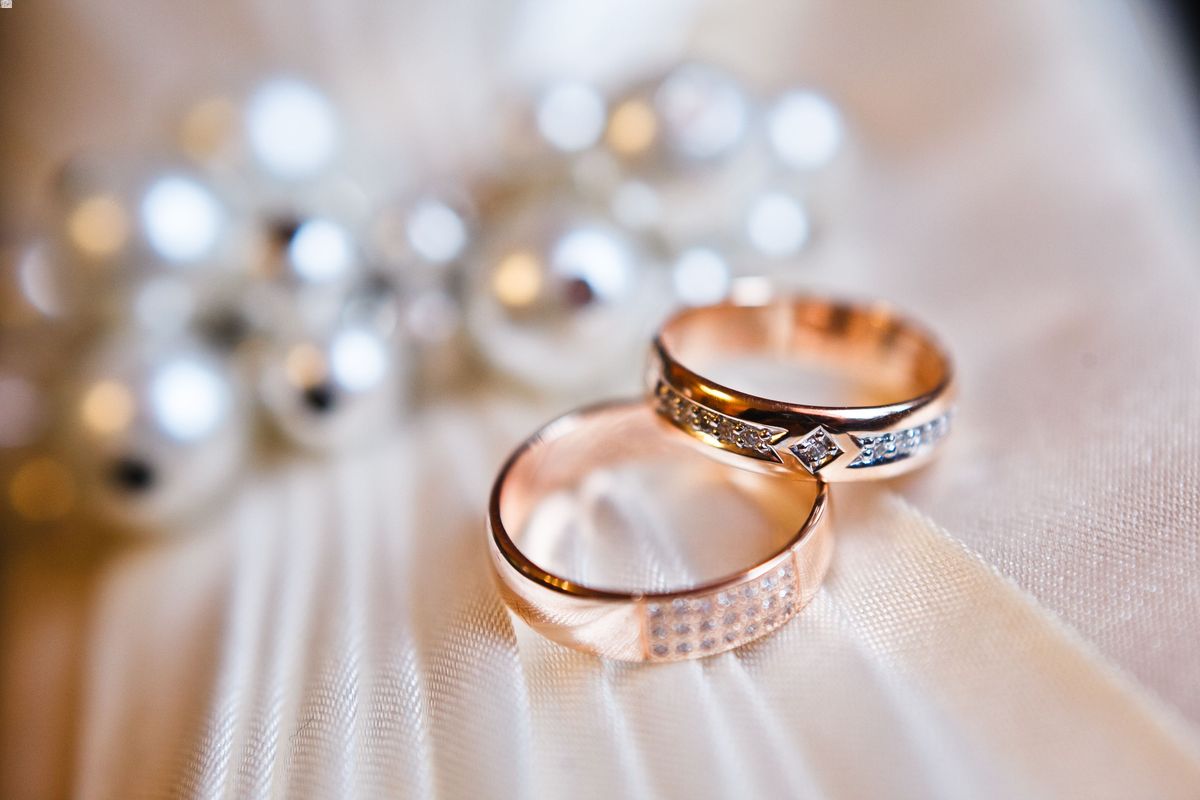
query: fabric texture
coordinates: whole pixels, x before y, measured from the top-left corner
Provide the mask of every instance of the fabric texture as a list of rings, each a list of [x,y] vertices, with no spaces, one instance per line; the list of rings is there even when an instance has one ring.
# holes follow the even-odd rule
[[[798,286],[889,298],[931,323],[951,345],[960,368],[961,398],[954,435],[936,466],[890,485],[834,487],[837,548],[830,576],[810,608],[773,637],[707,661],[648,667],[605,662],[545,642],[506,613],[488,575],[482,514],[492,475],[507,451],[544,420],[588,397],[539,398],[494,386],[422,406],[409,426],[369,451],[327,461],[295,459],[264,468],[200,529],[153,542],[92,540],[70,530],[34,537],[7,531],[0,596],[0,797],[639,797],[1190,798],[1200,791],[1200,391],[1195,154],[1187,150],[1180,87],[1162,81],[1164,48],[1125,5],[1025,2],[998,4],[760,4],[702,8],[690,51],[720,59],[770,86],[801,78],[828,89],[854,123],[857,159],[831,202],[828,229],[792,276]],[[153,105],[220,60],[323,70],[361,104],[381,95],[378,64],[452,64],[433,87],[398,86],[394,96],[414,114],[446,101],[446,139],[435,163],[486,153],[482,72],[489,59],[524,77],[555,60],[505,54],[534,7],[461,3],[352,8],[260,2],[177,8],[18,3],[0,22],[28,24],[25,39],[4,30],[19,88],[2,101],[7,153],[36,168],[6,175],[5,213],[85,134],[116,140],[151,128]],[[643,64],[678,54],[677,26],[640,45]],[[153,47],[178,38],[175,78],[145,68]],[[108,101],[130,113],[74,102],[98,85],[117,86]],[[272,33],[270,20],[299,17],[291,38]],[[632,355],[621,389],[636,385],[640,354]],[[655,5],[661,22],[689,9]],[[409,135],[430,149],[438,138],[425,130]],[[401,56],[387,30],[414,47]]]

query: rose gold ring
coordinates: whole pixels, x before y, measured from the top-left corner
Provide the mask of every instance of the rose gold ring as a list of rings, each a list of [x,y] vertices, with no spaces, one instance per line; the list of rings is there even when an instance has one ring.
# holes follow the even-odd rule
[[[489,502],[490,557],[505,604],[539,633],[558,643],[616,660],[661,662],[697,658],[729,650],[773,632],[799,612],[817,591],[831,558],[832,544],[825,521],[829,493],[823,481],[806,478],[787,479],[728,468],[698,452],[687,440],[673,434],[643,401],[625,401],[579,409],[548,424],[517,448],[499,472]],[[631,558],[625,549],[621,574],[659,575],[652,592],[601,584],[586,568],[594,559],[563,556],[564,545],[583,539],[592,544],[630,536],[633,549],[645,552],[651,534],[632,523],[637,503],[614,501],[622,480],[644,492],[649,518],[671,513],[694,516],[694,522],[668,526],[711,563],[693,570],[681,589],[657,588],[678,578],[657,572],[649,557]],[[729,545],[757,532],[770,532],[749,558],[750,566],[729,575]],[[660,492],[691,491],[692,501],[671,504]],[[589,506],[597,511],[591,520],[578,511]],[[548,564],[566,559],[568,569]],[[560,573],[569,571],[584,573],[569,578]]]
[[[761,283],[742,287],[759,290],[720,304],[683,310],[665,322],[653,342],[648,381],[659,414],[731,464],[767,472],[805,472],[831,482],[886,478],[920,467],[930,460],[949,430],[956,392],[951,359],[932,334],[886,305],[841,302],[804,296],[774,298],[761,291]],[[860,404],[812,405],[781,401],[745,392],[706,377],[715,364],[755,358],[811,362],[856,383]]]

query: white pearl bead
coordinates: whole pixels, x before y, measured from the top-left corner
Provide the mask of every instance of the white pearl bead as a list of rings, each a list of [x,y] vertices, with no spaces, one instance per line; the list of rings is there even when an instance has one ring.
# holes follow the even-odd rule
[[[542,197],[541,201],[492,224],[472,269],[467,300],[467,321],[476,343],[488,360],[502,371],[538,388],[569,391],[582,387],[608,385],[617,376],[636,373],[640,350],[656,306],[649,288],[647,256],[635,241],[600,217],[584,212],[566,210],[563,203]]]
[[[350,323],[338,326],[324,335],[293,335],[273,347],[262,365],[260,376],[260,395],[278,428],[292,441],[312,449],[340,449],[359,444],[395,425],[403,409],[403,386],[408,364],[391,341],[370,326]]]
[[[331,166],[341,148],[341,127],[336,111],[325,96],[309,84],[290,78],[276,78],[262,83],[249,98],[245,114],[246,133],[250,151],[258,164],[270,177],[289,182],[312,178]]]
[[[807,90],[792,90],[778,98],[766,114],[766,125],[768,140],[773,151],[780,161],[795,170],[810,171],[824,167],[833,160],[842,148],[844,136],[842,117],[836,106],[821,94]]]
[[[810,223],[808,211],[798,197],[790,193],[779,191],[766,191],[752,198],[746,211],[745,224],[745,233],[748,243],[755,252],[771,258],[785,258],[797,254],[806,244],[810,235]]]
[[[598,142],[604,131],[606,119],[606,109],[604,97],[595,88],[579,82],[569,81],[553,85],[543,93],[537,104],[537,127],[543,138],[556,149],[569,153],[581,151],[591,147]]]
[[[80,164],[68,169],[60,190],[61,215],[55,247],[47,258],[62,290],[58,303],[84,319],[143,324],[149,319],[149,328],[157,330],[164,314],[154,311],[160,304],[145,301],[146,290],[172,297],[171,325],[182,328],[189,321],[187,312],[199,309],[208,298],[222,293],[245,278],[252,251],[252,229],[236,212],[235,194],[196,173],[190,166],[169,162],[150,169],[141,166],[123,172]],[[175,301],[191,296],[183,313]]]
[[[131,336],[110,341],[84,365],[84,378],[68,407],[71,451],[82,471],[89,495],[98,510],[113,519],[148,530],[176,522],[206,507],[229,485],[242,465],[248,444],[249,429],[244,396],[225,364],[194,343],[154,344]]]
[[[699,161],[707,161],[728,155],[744,140],[749,123],[749,103],[742,88],[732,76],[712,66],[700,64],[686,64],[677,68],[665,78],[655,94],[655,106],[663,123],[666,142],[676,156]]]
[[[725,71],[706,64],[690,63],[675,68],[658,83],[634,91],[615,104],[610,115],[605,137],[608,148],[623,159],[643,163],[654,163],[688,167],[724,160],[733,155],[747,138],[751,120],[750,101],[739,83]]]

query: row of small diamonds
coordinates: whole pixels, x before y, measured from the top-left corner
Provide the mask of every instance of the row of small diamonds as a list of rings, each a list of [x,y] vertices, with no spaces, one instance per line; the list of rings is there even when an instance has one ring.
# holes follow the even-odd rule
[[[896,432],[874,435],[852,437],[863,449],[847,468],[861,468],[894,462],[908,457],[920,450],[934,445],[948,434],[953,411],[949,411],[941,416],[925,424]]]
[[[667,603],[650,602],[646,606],[646,628],[652,660],[699,656],[721,652],[755,639],[779,627],[796,613],[799,606],[796,578],[792,565],[788,563],[759,578],[714,594],[675,599]]]
[[[747,423],[711,410],[681,395],[668,385],[660,382],[656,389],[659,412],[681,428],[689,428],[709,434],[723,443],[771,460],[778,460],[769,444],[774,434],[770,429]]]

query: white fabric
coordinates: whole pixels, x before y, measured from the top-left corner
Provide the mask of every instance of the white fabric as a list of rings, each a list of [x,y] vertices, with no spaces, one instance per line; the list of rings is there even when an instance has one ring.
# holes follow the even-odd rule
[[[491,475],[506,451],[536,425],[581,397],[539,401],[498,390],[427,406],[412,426],[370,452],[328,463],[296,461],[266,469],[199,533],[163,543],[90,543],[65,532],[33,539],[14,531],[5,547],[0,637],[0,797],[508,797],[568,794],[586,797],[1194,797],[1200,786],[1200,581],[1200,430],[1195,198],[1186,187],[1196,165],[1174,137],[1178,101],[1150,82],[1163,68],[1136,58],[1163,51],[1109,6],[1028,3],[814,4],[787,10],[741,4],[709,10],[695,45],[777,85],[798,74],[828,88],[843,103],[859,137],[860,164],[845,179],[825,235],[795,274],[805,284],[892,298],[932,323],[954,347],[964,384],[956,434],[937,467],[889,486],[836,487],[838,550],[828,582],[809,610],[771,639],[707,661],[647,668],[601,662],[542,641],[503,611],[486,571],[482,512]],[[503,49],[497,41],[421,6],[383,13],[362,47],[353,33],[372,19],[345,6],[256,3],[252,12],[206,4],[172,9],[146,4],[59,6],[20,1],[2,17],[54,39],[3,32],[16,76],[55,75],[54,91],[35,95],[28,81],[4,99],[5,153],[31,156],[33,169],[5,177],[17,188],[82,136],[89,109],[100,113],[96,136],[152,118],[150,106],[168,95],[164,72],[144,70],[155,36],[168,36],[181,73],[232,58],[250,68],[315,50],[314,63],[348,87],[374,63],[406,64],[384,32],[421,23],[461,54],[480,41],[484,59]],[[121,81],[112,99],[140,113],[73,107],[88,69]],[[484,85],[446,113],[476,119]],[[297,20],[290,39],[271,28],[280,19]]]

